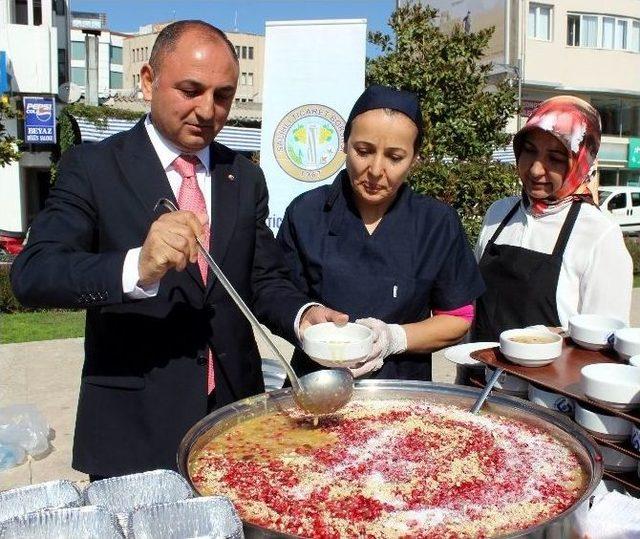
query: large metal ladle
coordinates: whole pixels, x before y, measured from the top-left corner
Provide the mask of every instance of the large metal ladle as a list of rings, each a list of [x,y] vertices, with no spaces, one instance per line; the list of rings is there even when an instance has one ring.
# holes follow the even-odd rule
[[[354,387],[352,374],[346,369],[320,370],[298,378],[291,366],[284,358],[274,343],[264,330],[252,312],[202,244],[200,240],[196,238],[198,248],[211,269],[253,327],[261,336],[267,344],[274,355],[282,364],[291,383],[294,400],[298,406],[307,412],[315,416],[333,413],[342,407],[351,399]],[[179,210],[171,200],[164,198],[158,201],[154,210],[163,207],[172,212]]]

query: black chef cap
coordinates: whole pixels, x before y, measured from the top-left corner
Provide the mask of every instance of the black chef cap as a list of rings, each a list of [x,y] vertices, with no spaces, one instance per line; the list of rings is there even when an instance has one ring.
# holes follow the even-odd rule
[[[418,132],[417,138],[414,146],[417,152],[421,145],[423,134],[423,124],[419,101],[417,97],[414,93],[380,85],[372,85],[365,90],[357,100],[352,109],[345,126],[344,135],[345,147],[351,130],[353,120],[359,115],[370,110],[379,109],[391,109],[403,113],[417,126]]]

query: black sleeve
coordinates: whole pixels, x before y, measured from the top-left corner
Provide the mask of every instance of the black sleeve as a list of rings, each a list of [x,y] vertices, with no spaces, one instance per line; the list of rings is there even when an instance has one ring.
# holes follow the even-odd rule
[[[443,232],[447,237],[451,238],[448,251],[444,255],[443,261],[432,290],[431,301],[432,309],[443,310],[451,310],[462,307],[471,303],[485,291],[485,286],[465,233],[457,214],[451,210]]]
[[[277,239],[284,255],[285,260],[290,271],[292,280],[303,293],[309,295],[309,287],[305,276],[305,272],[300,253],[300,248],[296,231],[295,221],[294,202],[292,202],[287,209],[277,235]]]
[[[26,247],[13,263],[11,273],[12,288],[18,300],[24,305],[36,307],[78,308],[122,303],[122,269],[126,252],[99,252],[97,241],[98,217],[96,206],[82,147],[75,147],[66,152],[60,161],[56,185],[52,190],[43,210],[37,215],[31,226]]]
[[[302,306],[310,301],[304,294],[299,291],[292,281],[289,270],[285,263],[282,251],[272,232],[265,223],[268,215],[268,194],[264,177],[260,168],[256,185],[256,234],[255,253],[252,274],[252,287],[254,295],[254,307],[256,316],[262,321],[275,333],[293,343],[297,341],[294,331],[294,323],[296,315]]]

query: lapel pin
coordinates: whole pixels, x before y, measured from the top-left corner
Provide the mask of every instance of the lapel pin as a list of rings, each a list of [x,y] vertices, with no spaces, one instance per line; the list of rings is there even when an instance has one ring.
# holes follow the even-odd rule
[[[233,181],[235,180],[235,176],[233,174],[229,174],[227,178],[229,179],[227,180]]]

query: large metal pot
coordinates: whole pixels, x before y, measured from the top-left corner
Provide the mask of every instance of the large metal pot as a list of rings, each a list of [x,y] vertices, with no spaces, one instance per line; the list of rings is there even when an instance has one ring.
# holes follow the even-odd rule
[[[569,538],[575,527],[573,512],[583,504],[589,502],[589,498],[601,479],[603,469],[601,456],[595,443],[583,429],[562,415],[518,398],[493,394],[487,400],[484,410],[529,423],[545,430],[574,451],[585,470],[587,481],[583,495],[574,505],[558,516],[535,527],[505,536],[511,538],[544,539]],[[294,406],[290,389],[282,389],[233,403],[214,412],[201,420],[184,436],[178,451],[178,466],[180,471],[193,487],[188,471],[190,458],[213,438],[230,427],[250,418],[262,415],[271,411]],[[469,387],[413,381],[375,380],[356,381],[354,396],[355,400],[376,399],[418,399],[440,404],[451,404],[470,408],[480,391]],[[245,535],[250,538],[284,538],[292,536],[274,532],[245,522]]]

